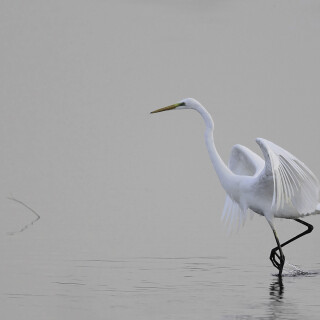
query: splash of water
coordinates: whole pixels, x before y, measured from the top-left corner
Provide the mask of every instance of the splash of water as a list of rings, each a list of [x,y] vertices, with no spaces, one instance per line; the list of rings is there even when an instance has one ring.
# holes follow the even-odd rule
[[[312,271],[305,271],[301,269],[297,266],[296,265],[285,262],[285,263],[282,275],[284,277],[289,277],[306,276],[310,276],[318,274],[320,272]]]

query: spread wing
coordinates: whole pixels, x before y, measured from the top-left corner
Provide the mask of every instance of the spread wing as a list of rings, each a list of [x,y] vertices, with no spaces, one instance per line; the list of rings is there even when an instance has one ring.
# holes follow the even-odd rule
[[[262,158],[253,152],[249,149],[241,145],[237,144],[232,148],[228,166],[233,173],[240,175],[254,176],[258,174],[263,170],[264,166],[264,162]],[[226,224],[229,224],[229,232],[234,225],[238,225],[238,229],[241,224],[243,225],[246,219],[247,211],[246,209],[242,209],[237,202],[232,199],[229,195],[227,195],[222,216],[222,220],[224,220]]]
[[[229,160],[229,164],[228,165],[232,172],[238,175],[244,175],[253,176],[259,173],[264,167],[264,162],[262,158],[252,151],[246,147],[238,144],[233,146]]]
[[[283,208],[286,203],[291,203],[297,210],[301,214],[306,214],[314,212],[318,203],[319,189],[319,181],[307,166],[290,153],[277,145],[265,139],[257,138],[256,141],[262,150],[265,160],[265,167],[261,174],[267,176],[272,175],[274,183],[274,188],[272,205],[278,210]]]

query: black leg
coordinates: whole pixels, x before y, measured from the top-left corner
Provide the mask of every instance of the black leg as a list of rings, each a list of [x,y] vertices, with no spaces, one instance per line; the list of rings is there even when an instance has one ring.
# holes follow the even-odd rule
[[[276,249],[279,250],[280,254],[280,255],[276,253],[276,251],[274,251],[275,248],[272,250],[270,255],[270,259],[273,264],[279,271],[279,277],[281,277],[283,268],[285,261],[285,257],[282,250],[281,245],[276,233],[275,229],[272,227],[273,232],[278,246]],[[278,262],[275,257],[276,256],[277,256],[279,260]],[[272,254],[273,252],[275,253],[273,254]]]
[[[272,249],[270,255],[270,259],[273,264],[279,271],[279,275],[281,275],[283,266],[284,264],[284,256],[282,252],[281,248],[290,243],[307,234],[312,232],[313,228],[314,227],[310,224],[302,220],[298,219],[293,219],[296,221],[308,227],[308,229],[294,237],[288,240],[282,244],[280,245],[279,241],[277,238],[276,233],[275,236],[278,246]],[[280,255],[277,252],[279,249]],[[276,258],[278,258],[278,262]]]

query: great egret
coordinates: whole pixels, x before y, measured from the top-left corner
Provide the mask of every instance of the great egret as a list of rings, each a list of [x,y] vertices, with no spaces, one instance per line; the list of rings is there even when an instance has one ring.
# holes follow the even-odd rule
[[[247,148],[238,144],[232,148],[228,166],[223,162],[216,149],[213,137],[214,122],[208,112],[196,99],[188,98],[175,104],[150,112],[155,113],[170,110],[193,109],[200,113],[205,123],[205,140],[211,161],[223,188],[227,192],[223,214],[231,217],[231,222],[235,216],[240,221],[244,220],[249,209],[265,217],[273,231],[277,246],[271,250],[270,259],[279,272],[280,277],[282,274],[285,258],[282,247],[312,231],[314,226],[298,218],[320,213],[319,192],[319,181],[307,166],[290,153],[277,145],[265,139],[257,138],[256,141],[261,149],[265,160]],[[306,226],[307,230],[281,244],[278,238],[274,225],[274,218],[281,218],[292,219]]]

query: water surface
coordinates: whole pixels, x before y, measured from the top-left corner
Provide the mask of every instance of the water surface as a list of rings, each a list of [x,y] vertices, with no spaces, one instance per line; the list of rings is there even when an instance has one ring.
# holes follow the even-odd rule
[[[285,275],[280,282],[277,276],[270,274],[270,268],[252,264],[243,270],[243,265],[230,265],[230,261],[225,257],[216,257],[189,257],[173,258],[141,257],[126,259],[87,259],[71,260],[67,259],[47,261],[32,259],[26,264],[19,260],[11,261],[10,272],[1,288],[2,304],[2,311],[13,319],[24,317],[35,319],[55,319],[59,317],[71,319],[236,319],[318,319],[319,303],[315,293],[320,282],[317,270],[302,276],[293,276]]]

